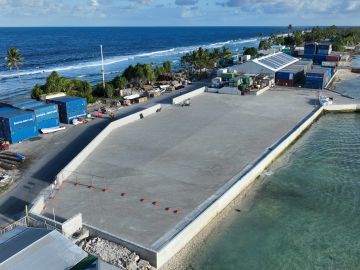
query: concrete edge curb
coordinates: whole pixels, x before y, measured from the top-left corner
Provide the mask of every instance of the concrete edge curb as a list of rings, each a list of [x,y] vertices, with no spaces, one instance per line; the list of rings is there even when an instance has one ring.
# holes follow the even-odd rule
[[[199,95],[205,92],[206,91],[206,87],[202,87],[198,89],[197,89],[183,95],[177,97],[172,99],[172,104],[176,105],[181,103],[188,99]]]

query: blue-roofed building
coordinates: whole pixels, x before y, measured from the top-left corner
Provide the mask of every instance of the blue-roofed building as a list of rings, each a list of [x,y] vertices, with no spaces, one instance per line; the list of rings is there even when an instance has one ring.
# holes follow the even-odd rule
[[[237,73],[252,74],[266,74],[275,77],[276,72],[299,61],[300,60],[282,52],[278,52],[273,54],[254,59],[243,64],[233,66],[228,68],[230,72],[236,71]]]

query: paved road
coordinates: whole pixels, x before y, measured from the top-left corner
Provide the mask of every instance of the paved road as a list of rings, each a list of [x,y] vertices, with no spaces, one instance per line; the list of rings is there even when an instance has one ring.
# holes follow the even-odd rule
[[[109,119],[98,119],[85,125],[81,125],[67,130],[50,143],[44,142],[37,152],[41,157],[32,162],[30,166],[23,171],[21,177],[18,182],[14,185],[10,191],[0,196],[0,228],[4,227],[15,220],[19,219],[24,213],[25,204],[30,204],[40,193],[45,188],[51,183],[59,171],[64,167],[109,123]],[[151,99],[146,103],[134,105],[123,109],[116,114],[116,118],[121,118],[155,104],[171,104],[172,99],[175,97],[203,86],[208,83],[198,82],[179,91],[164,94],[159,97]]]

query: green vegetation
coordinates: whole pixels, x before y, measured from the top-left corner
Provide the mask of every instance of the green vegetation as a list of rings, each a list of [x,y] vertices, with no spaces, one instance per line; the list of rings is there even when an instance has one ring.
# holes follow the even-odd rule
[[[128,68],[127,67],[123,73],[123,76],[131,83],[138,85],[140,85],[144,82],[151,82],[155,81],[156,77],[154,72],[152,69],[150,64],[139,64],[139,63],[134,66],[130,65]]]
[[[112,80],[105,83],[105,90],[102,83],[100,83],[92,87],[88,82],[77,79],[69,79],[62,77],[56,72],[52,72],[46,80],[46,84],[42,85],[36,84],[33,89],[31,96],[36,99],[40,99],[41,95],[60,92],[63,92],[69,95],[85,97],[89,103],[95,102],[98,97],[114,98],[118,96],[118,92],[114,90],[119,90],[127,88],[130,82],[133,85],[140,87],[145,83],[152,83],[161,75],[171,72],[172,68],[170,61],[166,61],[160,66],[158,66],[153,70],[150,64],[137,64],[134,66],[130,65],[122,74],[117,76]]]
[[[126,77],[122,76],[117,76],[112,80],[112,84],[115,89],[124,89],[126,88],[128,84],[128,79],[127,81]]]
[[[259,49],[262,50],[266,50],[271,48],[271,42],[267,40],[261,40],[259,44]]]
[[[92,95],[93,90],[91,86],[87,81],[83,81],[76,79],[69,79],[61,77],[57,72],[53,71],[46,80],[46,83],[43,85],[36,84],[32,91],[31,97],[36,99],[40,99],[41,95],[60,92],[64,92],[68,95],[72,95],[76,96],[85,97],[90,104],[96,100]]]
[[[291,36],[290,34],[293,27],[291,24],[288,27],[289,32],[288,36],[284,36],[278,37],[274,34],[270,34],[269,39],[265,41],[260,42],[259,47],[260,49],[267,48],[272,45],[299,46],[300,46],[305,42],[321,42],[328,41],[332,43],[335,51],[345,51],[345,45],[354,46],[360,43],[360,27],[340,27],[332,26],[324,28],[316,27],[312,28],[311,31],[305,31],[304,33],[301,31],[294,31]]]
[[[222,59],[231,59],[232,55],[231,51],[227,48],[223,47],[221,50],[217,48],[211,51],[207,49],[200,48],[192,52],[188,53],[181,57],[181,64],[184,68],[193,70],[197,71],[201,71],[203,69],[208,69],[216,67],[221,66],[220,63]]]
[[[246,55],[251,55],[252,57],[256,57],[258,54],[258,50],[254,47],[250,47],[248,48],[244,48],[244,50],[243,54]]]

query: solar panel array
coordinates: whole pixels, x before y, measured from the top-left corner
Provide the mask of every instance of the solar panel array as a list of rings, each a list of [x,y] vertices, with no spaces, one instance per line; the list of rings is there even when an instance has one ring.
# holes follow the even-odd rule
[[[257,62],[266,66],[269,67],[275,71],[279,70],[281,68],[294,62],[295,58],[284,53],[278,53],[272,55],[257,59]]]

